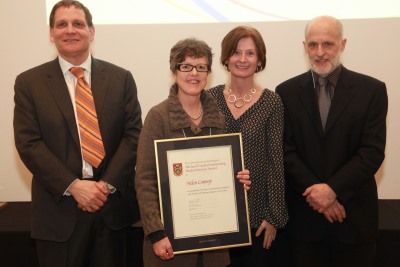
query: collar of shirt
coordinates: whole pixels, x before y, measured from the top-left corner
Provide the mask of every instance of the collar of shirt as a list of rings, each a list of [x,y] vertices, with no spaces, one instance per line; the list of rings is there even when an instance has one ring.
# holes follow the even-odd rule
[[[326,77],[326,78],[331,85],[335,88],[337,84],[342,68],[342,64],[341,64],[329,74]],[[314,72],[314,76],[316,77],[316,81],[318,80],[319,76],[318,74]]]
[[[67,79],[71,79],[75,81],[76,78],[75,77],[69,70],[72,66],[73,67],[75,66],[73,65],[61,57],[59,56],[58,58],[60,66],[65,78]],[[81,65],[75,67],[82,67],[84,70],[85,79],[88,83],[90,86],[91,82],[91,65],[92,59],[90,53],[88,57]]]

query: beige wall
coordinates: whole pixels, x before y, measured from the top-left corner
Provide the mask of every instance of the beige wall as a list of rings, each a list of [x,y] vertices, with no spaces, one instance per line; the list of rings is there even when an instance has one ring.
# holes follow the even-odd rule
[[[0,112],[1,127],[0,148],[0,201],[21,201],[30,199],[30,175],[19,159],[14,147],[12,126],[13,100],[13,86],[16,75],[26,69],[42,63],[55,57],[55,51],[48,37],[48,27],[46,23],[44,1],[24,1],[2,0],[0,4],[0,27],[2,35],[0,49],[0,95],[2,112]],[[207,41],[214,51],[213,73],[209,81],[209,86],[225,82],[226,74],[218,62],[221,38],[237,24],[219,24],[165,25],[127,25],[109,26],[101,25],[96,28],[96,40],[93,46],[94,57],[105,59],[130,70],[136,79],[143,111],[143,120],[149,108],[165,98],[171,81],[168,62],[169,50],[177,40],[188,37],[196,37]],[[399,72],[400,52],[398,45],[400,41],[400,18],[388,19],[344,20],[345,35],[348,40],[343,60],[346,67],[373,76],[386,82],[389,97],[388,131],[387,140],[386,159],[378,175],[379,198],[400,199],[400,180],[398,174],[400,159],[400,124],[398,119],[400,112],[400,76]],[[258,83],[271,89],[284,80],[308,69],[302,47],[304,21],[282,22],[252,23],[262,34],[267,44],[268,58],[266,70],[258,74]]]

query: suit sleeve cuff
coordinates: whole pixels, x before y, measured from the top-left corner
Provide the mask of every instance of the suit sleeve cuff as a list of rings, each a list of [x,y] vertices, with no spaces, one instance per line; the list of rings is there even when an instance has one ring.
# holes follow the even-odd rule
[[[155,243],[166,237],[165,231],[163,230],[159,230],[155,232],[149,234],[148,237],[153,245]]]
[[[73,184],[78,180],[80,179],[77,178],[73,180],[69,185],[65,191],[64,190],[63,196],[71,196],[71,192],[70,194],[69,190],[71,188],[72,184]]]

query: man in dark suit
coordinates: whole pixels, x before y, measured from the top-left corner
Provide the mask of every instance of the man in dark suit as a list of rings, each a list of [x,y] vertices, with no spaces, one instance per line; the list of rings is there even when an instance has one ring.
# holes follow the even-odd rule
[[[78,1],[60,1],[53,8],[50,15],[50,36],[58,51],[58,58],[54,60],[24,72],[16,78],[15,91],[14,129],[16,146],[22,160],[33,175],[32,186],[32,222],[31,235],[35,239],[40,266],[105,266],[125,266],[127,227],[139,220],[138,210],[134,189],[134,181],[137,143],[141,125],[141,111],[137,96],[136,85],[130,72],[112,64],[91,57],[90,45],[94,38],[95,31],[89,10]],[[78,124],[75,91],[77,79],[71,71],[71,67],[80,67],[84,69],[84,78],[90,86],[94,101],[97,120],[91,123],[98,125],[105,153],[98,164],[93,164],[83,155],[82,136],[82,126]]]
[[[342,35],[342,24],[335,18],[324,16],[313,19],[306,27],[304,47],[310,62],[311,70],[284,82],[277,87],[276,91],[282,98],[285,108],[285,168],[288,185],[288,194],[289,216],[288,231],[291,238],[294,266],[320,267],[371,266],[375,253],[375,243],[378,227],[377,200],[377,189],[374,175],[383,161],[386,135],[387,94],[385,84],[371,77],[348,70],[340,62],[340,56],[345,48],[346,42]]]

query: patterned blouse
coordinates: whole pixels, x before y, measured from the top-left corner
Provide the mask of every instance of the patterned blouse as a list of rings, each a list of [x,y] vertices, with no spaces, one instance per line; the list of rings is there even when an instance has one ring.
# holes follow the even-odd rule
[[[224,85],[219,85],[209,90],[209,91],[216,101],[220,111],[224,114],[228,132],[233,133],[242,132],[245,167],[250,170],[250,176],[252,183],[248,196],[250,215],[250,223],[252,228],[258,228],[263,220],[265,220],[277,228],[282,228],[286,223],[288,219],[287,209],[285,199],[283,155],[283,105],[279,96],[270,90],[265,89],[259,99],[237,119],[234,118],[228,107],[223,94]]]

